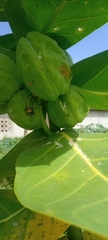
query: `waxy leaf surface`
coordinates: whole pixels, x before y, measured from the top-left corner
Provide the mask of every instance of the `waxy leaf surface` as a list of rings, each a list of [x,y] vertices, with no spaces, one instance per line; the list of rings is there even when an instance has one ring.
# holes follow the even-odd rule
[[[83,60],[73,65],[72,68],[73,77],[72,82],[73,85],[76,85],[81,88],[82,92],[87,98],[90,104],[90,107],[94,109],[107,110],[108,110],[108,50],[105,51]]]
[[[20,212],[23,207],[19,202],[16,197],[13,191],[13,190],[0,189],[0,222],[3,222],[8,220],[13,217],[16,213]]]
[[[46,240],[51,240],[58,239],[59,236],[68,228],[69,224],[66,223],[58,220],[51,217],[51,218],[47,216],[34,212],[24,208],[19,202],[14,194],[13,190],[0,190],[0,240],[5,240],[9,239],[13,240],[17,239],[24,240],[30,239],[34,240],[42,240],[43,238]]]
[[[18,157],[16,167],[16,175],[14,189],[19,201],[26,207],[30,209],[62,220],[71,224],[105,236],[108,236],[108,230],[107,226],[108,220],[108,215],[106,210],[108,207],[108,170],[107,172],[108,164],[108,134],[82,134],[77,137],[76,135],[70,132],[63,132],[47,138],[38,149],[29,149]]]
[[[17,158],[21,152],[22,152],[27,149],[27,148],[31,146],[31,149],[35,144],[35,148],[37,146],[39,146],[39,144],[42,144],[42,140],[46,137],[46,135],[42,129],[38,129],[40,130],[36,130],[32,132],[26,136],[15,146],[0,160],[0,176],[3,177],[14,176],[15,174],[15,166]]]
[[[26,36],[27,32],[29,32],[33,30],[41,32],[49,35],[57,41],[61,47],[65,49],[76,43],[82,39],[96,29],[100,27],[108,21],[108,2],[105,0],[99,1],[93,0],[89,1],[81,0],[52,0],[49,1],[45,0],[19,0],[13,1],[15,0],[5,1],[5,11],[14,34],[17,41],[21,36]]]
[[[11,51],[7,49],[0,47],[0,53],[4,54],[9,57],[9,58],[15,62],[16,62],[16,55],[14,51]]]
[[[11,50],[15,43],[15,40],[13,34],[5,34],[7,35],[0,36],[0,47],[3,48],[10,50]]]
[[[4,0],[0,0],[0,21],[4,21],[2,22],[7,21],[7,19],[4,8]]]

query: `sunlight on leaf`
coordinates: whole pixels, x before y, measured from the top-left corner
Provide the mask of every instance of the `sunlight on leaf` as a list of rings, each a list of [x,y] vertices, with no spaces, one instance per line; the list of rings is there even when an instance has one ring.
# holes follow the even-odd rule
[[[77,137],[71,133],[62,132],[47,138],[38,149],[27,150],[20,155],[17,160],[16,170],[15,187],[14,185],[15,192],[20,202],[26,207],[32,210],[43,213],[49,216],[53,216],[71,224],[84,228],[103,235],[108,235],[108,227],[107,229],[108,216],[106,211],[108,203],[108,174],[107,170],[108,154],[108,134],[81,134]],[[26,194],[23,194],[24,190]]]
[[[33,30],[41,32],[49,35],[56,40],[61,47],[65,49],[76,43],[98,28],[105,24],[108,20],[108,12],[107,10],[108,6],[108,2],[104,0],[102,1],[95,1],[94,5],[94,1],[72,0],[59,0],[49,1],[45,0],[43,5],[43,1],[37,0],[18,0],[14,1],[14,0],[5,1],[5,11],[14,34],[17,41],[21,36],[26,36],[27,32],[29,32]]]
[[[73,85],[77,85],[79,88],[80,86],[83,93],[87,98],[90,104],[90,107],[94,109],[108,110],[108,50],[101,53],[97,54],[93,56],[83,60],[77,63],[72,66],[73,77],[72,82]]]
[[[15,146],[0,160],[0,175],[1,177],[14,176],[15,174],[15,166],[17,158],[21,152],[22,152],[27,149],[31,146],[31,149],[35,144],[35,148],[37,146],[39,146],[39,144],[42,144],[42,140],[46,137],[46,135],[42,129],[38,129],[40,130],[35,130],[26,136]]]
[[[42,240],[44,237],[44,240],[54,240],[58,238],[69,226],[70,225],[65,222],[61,221],[57,219],[33,212],[29,210],[24,208],[19,202],[16,197],[13,191],[14,190],[7,190],[1,189],[0,192],[0,240],[5,240],[10,239],[14,240],[16,239],[25,240],[31,238],[29,239],[36,240]]]

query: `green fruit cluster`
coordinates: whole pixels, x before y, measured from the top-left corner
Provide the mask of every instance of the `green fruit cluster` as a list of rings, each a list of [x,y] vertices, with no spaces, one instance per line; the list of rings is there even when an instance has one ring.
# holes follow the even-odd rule
[[[28,33],[26,38],[22,37],[19,41],[16,48],[16,64],[8,57],[4,54],[0,54],[0,114],[8,113],[9,117],[13,121],[19,126],[23,128],[31,130],[41,128],[41,127],[46,128],[45,122],[46,114],[47,113],[50,122],[55,126],[59,128],[73,127],[79,122],[80,122],[87,116],[89,109],[89,105],[87,101],[78,87],[71,85],[72,77],[72,72],[71,68],[73,64],[73,62],[69,54],[65,51],[61,49],[55,41],[46,35],[38,32],[33,31]]]
[[[71,85],[70,86],[68,93],[64,95],[59,96],[56,100],[52,102],[50,100],[47,104],[47,105],[49,116],[51,120],[54,124],[60,128],[66,128],[73,127],[78,123],[82,122],[83,120],[87,115],[89,110],[89,106],[87,101],[85,97],[83,95],[81,91],[77,86]]]
[[[20,75],[28,89],[35,95],[42,99],[52,101],[56,100],[58,96],[62,94],[66,94],[69,89],[70,82],[72,77],[71,70],[72,61],[70,62],[66,54],[65,53],[58,45],[54,40],[47,36],[37,32],[30,32],[27,34],[27,38],[21,38],[18,43],[16,53],[16,60]]]

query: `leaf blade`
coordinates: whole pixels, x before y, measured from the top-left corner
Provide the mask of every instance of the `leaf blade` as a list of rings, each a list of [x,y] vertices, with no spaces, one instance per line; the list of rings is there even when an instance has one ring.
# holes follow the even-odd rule
[[[54,1],[49,1],[45,0],[43,5],[43,1],[33,0],[32,2],[28,0],[27,1],[23,0],[17,1],[12,0],[5,2],[5,10],[10,23],[12,29],[16,39],[19,40],[19,37],[26,36],[27,32],[33,31],[38,31],[49,35],[49,33],[52,38],[56,38],[56,40],[60,45],[64,49],[68,48],[76,43],[92,32],[96,29],[100,27],[107,22],[108,13],[107,11],[108,3],[104,0],[105,1],[96,2],[95,6],[93,1],[89,2],[81,0],[72,1],[64,0],[58,1],[60,2]],[[64,41],[64,45],[63,43],[62,39]]]
[[[5,34],[7,35],[0,36],[0,47],[3,48],[10,50],[11,50],[11,49],[14,45],[15,44],[15,40],[13,34]]]
[[[0,21],[4,21],[3,22],[7,21],[7,19],[4,8],[4,1],[2,0],[0,0]]]
[[[45,145],[32,154],[26,153],[28,155],[22,154],[17,161],[16,171],[17,171],[15,182],[15,192],[20,201],[27,207],[50,216],[61,219],[69,223],[99,234],[106,236],[108,235],[108,231],[106,227],[107,221],[106,207],[108,203],[107,188],[108,190],[108,172],[106,175],[105,169],[107,169],[108,151],[107,153],[108,145],[108,134],[89,134],[79,135],[76,141],[74,141],[72,136],[69,132],[67,136],[59,135],[49,139],[53,144]],[[100,144],[104,145],[104,149],[98,152]],[[25,189],[25,196],[22,196],[23,188]],[[94,145],[95,155],[91,150]],[[88,149],[87,140],[90,144]],[[88,210],[90,213],[88,216]]]
[[[0,189],[0,222],[2,222],[6,221],[10,219],[17,213],[18,214],[21,210],[22,212],[23,207],[18,201],[13,191],[14,190],[5,190]]]
[[[108,108],[108,50],[105,51],[83,60],[77,63],[72,66],[73,75],[72,84],[77,86],[80,87],[83,93],[86,97],[88,100],[90,104],[90,107],[93,109],[107,110]]]
[[[15,166],[17,158],[21,152],[22,152],[27,149],[27,148],[31,146],[32,147],[37,145],[41,143],[39,142],[46,137],[46,135],[42,129],[41,129],[34,131],[29,134],[26,136],[15,146],[0,160],[0,173],[1,177],[14,176],[15,174]],[[14,155],[14,159],[13,157]]]
[[[24,208],[18,201],[15,196],[13,190],[0,190],[0,240],[4,239],[5,240],[10,237],[10,239],[15,239],[19,238],[23,240],[28,238],[31,236],[32,239],[38,240],[42,240],[44,236],[44,240],[50,239],[48,240],[57,239],[66,229],[70,225],[66,223],[58,220],[58,219],[51,218],[47,216],[34,212]]]

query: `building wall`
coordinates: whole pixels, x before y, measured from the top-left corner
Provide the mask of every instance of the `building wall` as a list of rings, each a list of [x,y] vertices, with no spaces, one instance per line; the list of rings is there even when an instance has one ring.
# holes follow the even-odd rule
[[[7,114],[3,114],[5,115],[0,115],[0,140],[4,137],[12,137],[10,138],[19,137],[23,137],[25,134],[25,130],[22,128],[21,128],[15,124],[15,123],[10,120]],[[82,123],[78,124],[78,126],[86,126],[92,123],[95,124],[100,124],[107,128],[108,128],[108,111],[90,111],[89,115],[86,117]],[[29,130],[28,132],[30,132]]]
[[[91,110],[89,114],[80,125],[82,126],[86,126],[92,123],[95,124],[100,124],[104,126],[106,128],[108,128],[108,111],[102,111],[96,110],[92,110],[92,112]]]
[[[3,114],[5,115],[0,115],[0,140],[4,138],[2,137],[12,137],[10,138],[19,137],[23,137],[24,135],[24,129],[23,129],[18,126],[13,122],[10,120],[7,114]]]

